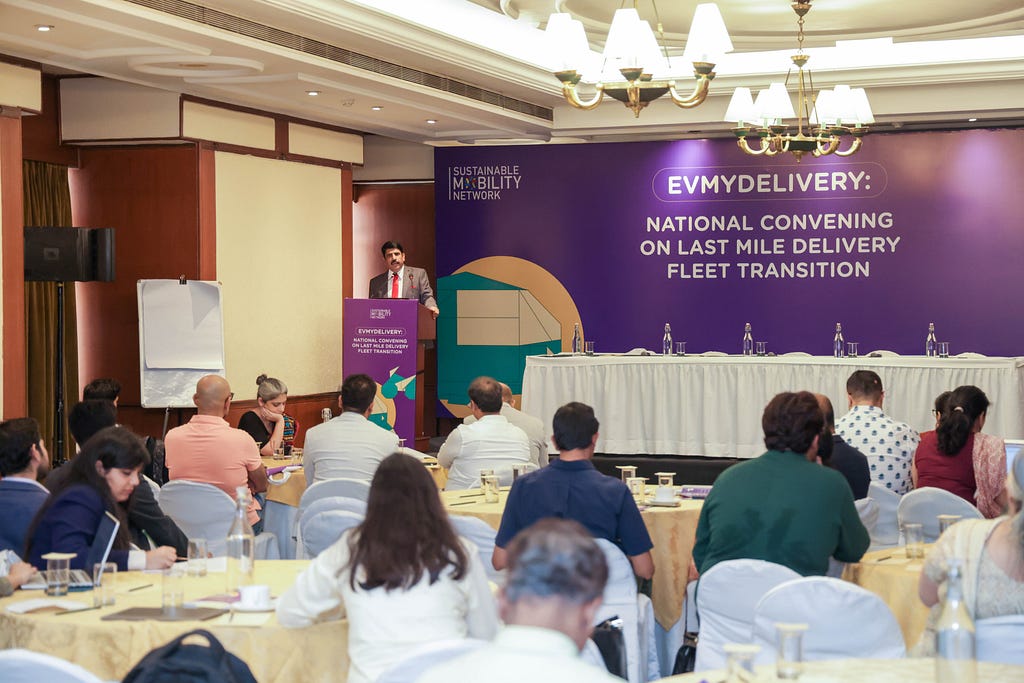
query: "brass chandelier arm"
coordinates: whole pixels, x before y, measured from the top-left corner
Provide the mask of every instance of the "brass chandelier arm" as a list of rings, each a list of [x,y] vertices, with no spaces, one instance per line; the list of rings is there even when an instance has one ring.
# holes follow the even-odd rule
[[[839,146],[840,141],[838,137],[834,135],[832,135],[826,138],[818,140],[817,146],[813,152],[814,157],[824,156],[830,154],[835,153]]]
[[[766,156],[773,156],[778,154],[778,150],[774,146],[767,137],[760,137],[760,146],[757,150],[749,146],[746,136],[740,136],[737,140],[738,147],[747,154],[757,156],[765,155]]]
[[[581,100],[574,84],[567,83],[563,83],[562,91],[564,96],[568,103],[574,107],[584,110],[591,110],[597,107],[602,101],[604,94],[604,85],[598,82],[595,86],[596,91],[593,97],[588,101]]]
[[[861,137],[855,137],[852,144],[847,150],[835,152],[836,156],[843,157],[848,157],[853,155],[858,152],[861,147],[863,141]]]
[[[714,74],[708,76],[700,76],[699,79],[690,95],[683,97],[676,88],[675,80],[668,83],[668,92],[673,103],[684,109],[695,108],[704,102],[709,92],[710,81]]]

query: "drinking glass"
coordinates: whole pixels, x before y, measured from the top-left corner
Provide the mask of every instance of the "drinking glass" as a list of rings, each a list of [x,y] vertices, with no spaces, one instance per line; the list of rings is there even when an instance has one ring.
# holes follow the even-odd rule
[[[206,576],[208,569],[207,561],[208,555],[208,544],[207,539],[203,538],[188,539],[187,557],[188,561],[188,574],[191,576]]]
[[[766,356],[767,351],[766,350],[766,342],[762,341],[755,342],[756,356]]]
[[[483,485],[484,501],[487,503],[499,503],[499,480],[497,474],[488,474],[483,477]]]
[[[302,464],[303,454],[303,449],[298,447],[293,447],[291,450],[291,455],[290,464],[294,465],[297,464]]]
[[[949,341],[944,341],[938,343],[938,354],[940,358],[949,358]]]
[[[162,582],[162,610],[164,615],[173,617],[177,616],[184,605],[184,574],[179,567],[174,566],[163,571]]]
[[[70,579],[70,568],[69,564],[70,558],[66,557],[51,557],[46,559],[46,585],[45,594],[49,596],[62,596],[68,594]]]
[[[858,358],[858,342],[847,342],[847,356],[850,358]]]
[[[621,480],[628,485],[630,479],[637,476],[636,475],[637,470],[636,466],[624,466],[620,465],[615,467],[620,470]]]
[[[728,643],[722,646],[727,658],[726,665],[726,683],[748,683],[757,679],[754,671],[754,658],[760,650],[759,645]]]
[[[114,586],[116,581],[117,571],[117,564],[109,562],[107,563],[95,563],[92,568],[93,596],[93,602],[94,606],[99,607],[115,604],[115,593]]]
[[[680,356],[685,356],[686,342],[684,341],[675,341],[675,355]]]
[[[802,640],[804,632],[808,629],[808,624],[796,623],[776,623],[777,641],[777,679],[797,680],[803,672]]]
[[[490,475],[495,475],[495,469],[479,469],[480,483],[480,487],[482,491],[486,489],[486,477]]]
[[[904,532],[905,550],[906,557],[910,559],[924,558],[923,526],[919,523],[905,523],[903,528]]]
[[[515,482],[520,476],[528,471],[526,464],[517,464],[512,466],[513,482]]]
[[[962,516],[949,514],[941,514],[937,516],[939,525],[940,535],[953,525],[962,519]]]
[[[646,502],[646,483],[647,479],[643,477],[631,477],[627,482],[627,486],[628,486],[632,495],[636,498],[637,502],[642,504]]]
[[[590,356],[595,356],[595,342],[589,340],[584,342],[585,355]]]

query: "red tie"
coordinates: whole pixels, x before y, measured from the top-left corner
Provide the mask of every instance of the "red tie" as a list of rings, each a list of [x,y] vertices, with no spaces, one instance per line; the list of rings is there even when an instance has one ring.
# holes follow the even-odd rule
[[[391,298],[399,298],[399,277],[397,273],[393,273],[392,279]]]

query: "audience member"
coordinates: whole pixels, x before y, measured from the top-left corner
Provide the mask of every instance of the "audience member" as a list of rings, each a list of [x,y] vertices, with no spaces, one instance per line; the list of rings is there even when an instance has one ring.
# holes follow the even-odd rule
[[[166,436],[166,462],[171,480],[183,479],[211,484],[218,487],[234,500],[237,487],[248,485],[253,494],[265,492],[267,488],[267,475],[254,440],[244,431],[230,427],[226,419],[233,395],[225,378],[215,375],[207,375],[199,380],[193,400],[197,408],[197,414],[187,423],[169,431]],[[253,495],[249,508],[249,522],[255,526],[259,523],[259,504]]]
[[[1024,615],[1024,489],[1024,458],[1016,458],[1013,463],[1012,473],[1006,478],[1009,511],[1007,516],[989,520],[963,520],[950,527],[929,550],[919,581],[919,595],[923,603],[931,608],[926,627],[913,654],[930,657],[935,651],[935,628],[941,609],[940,595],[946,592],[939,587],[946,581],[947,561],[953,557],[961,560],[963,603],[973,620],[1012,615]]]
[[[765,408],[762,420],[767,452],[757,458],[732,466],[719,475],[701,510],[693,553],[695,567],[702,574],[719,562],[736,559],[761,559],[786,566],[803,575],[824,575],[828,570],[830,556],[842,562],[858,562],[870,544],[870,538],[858,515],[850,487],[840,473],[816,464],[819,440],[822,436],[824,418],[814,394],[804,392],[777,394]]]
[[[510,387],[504,383],[499,383],[502,393],[502,404],[500,412],[509,422],[523,430],[527,435],[530,446],[530,461],[539,467],[547,466],[549,460],[547,444],[543,422],[539,419],[522,412],[515,407],[515,399]],[[470,415],[463,419],[463,425],[473,424],[477,419],[475,415]]]
[[[377,425],[369,420],[377,390],[377,383],[367,374],[354,374],[345,378],[339,390],[338,403],[343,413],[326,422],[311,428],[306,432],[303,459],[304,469],[307,485],[333,478],[349,478],[370,482],[382,460],[397,450],[399,442],[396,434]]]
[[[561,455],[546,467],[519,477],[511,488],[496,537],[492,563],[496,569],[504,569],[508,563],[506,547],[519,532],[544,518],[553,517],[571,519],[581,524],[596,538],[604,538],[616,544],[629,558],[636,576],[649,580],[655,571],[650,551],[653,545],[635,502],[628,488],[619,479],[601,474],[593,465],[592,459],[598,436],[599,424],[591,407],[581,403],[573,402],[560,407],[553,418],[553,444]]]
[[[30,580],[36,571],[30,564],[23,562],[17,562],[9,567],[8,573],[0,577],[0,598],[9,596],[22,585]]]
[[[867,497],[870,480],[870,472],[866,457],[844,441],[842,437],[835,433],[835,423],[834,410],[829,398],[822,394],[815,394],[825,421],[825,430],[819,444],[818,454],[822,464],[840,472],[850,485],[855,501]]]
[[[33,518],[46,501],[49,494],[47,489],[37,480],[48,472],[50,467],[49,455],[40,434],[38,423],[35,419],[26,417],[7,420],[0,424],[0,515],[0,550],[10,550],[22,555],[25,547],[26,533]]]
[[[288,397],[288,388],[281,380],[262,374],[257,377],[257,409],[248,411],[240,417],[238,428],[248,433],[260,448],[260,455],[267,457],[273,456],[277,449],[283,446],[290,449],[294,444],[297,427],[296,419],[284,413]]]
[[[602,551],[579,524],[570,520],[545,519],[517,534],[508,547],[508,570],[505,583],[499,593],[499,609],[504,626],[491,644],[449,662],[433,667],[418,679],[419,683],[474,683],[484,677],[489,683],[552,682],[611,683],[622,680],[579,659],[579,653],[591,633],[608,574],[608,569]]]
[[[120,393],[122,388],[120,383],[116,379],[110,378],[98,378],[89,382],[83,390],[83,400],[106,400],[111,402],[116,406],[118,402]]]
[[[959,387],[935,403],[938,411],[936,430],[922,433],[914,458],[912,476],[915,487],[936,487],[954,493],[977,507],[987,519],[1002,515],[1006,505],[1006,455],[1004,439],[981,433],[985,423],[989,402],[984,392],[977,387],[968,385]]]
[[[121,427],[109,427],[94,435],[74,459],[67,475],[36,515],[29,530],[26,554],[30,563],[36,567],[44,565],[41,556],[52,551],[77,553],[70,563],[72,568],[84,569],[88,554],[105,511],[109,511],[122,521],[109,556],[123,570],[163,569],[172,565],[178,555],[174,547],[162,546],[149,551],[131,550],[126,511],[139,484],[140,471],[149,458],[139,436]]]
[[[857,370],[847,380],[847,389],[850,411],[836,423],[836,431],[845,441],[865,455],[868,460],[872,480],[901,495],[907,492],[912,487],[911,468],[913,456],[919,440],[918,433],[906,424],[899,422],[884,414],[882,410],[884,395],[881,379],[875,372],[868,370]]]
[[[133,543],[142,549],[150,549],[150,538],[156,546],[172,546],[183,558],[187,553],[187,538],[174,521],[162,511],[149,483],[140,474],[141,481],[132,498],[132,504],[127,509],[127,516]],[[73,407],[68,416],[70,432],[80,450],[95,433],[117,424],[117,408],[108,400],[83,400]],[[45,486],[52,491],[60,487],[72,468],[73,460],[53,470],[45,481]]]
[[[506,417],[500,414],[503,405],[501,385],[491,377],[477,377],[469,386],[470,409],[476,419],[475,423],[459,425],[447,438],[437,454],[439,464],[449,470],[446,490],[458,490],[478,487],[480,483],[480,469],[491,469],[500,474],[502,470],[510,472],[513,465],[527,463],[531,460],[528,437],[522,429],[510,423]]]
[[[348,683],[370,683],[416,646],[437,641],[470,637],[491,639],[497,628],[496,607],[475,547],[457,536],[450,524],[432,477],[416,458],[399,453],[384,458],[373,477],[364,521],[318,555],[277,603],[277,621],[287,627],[307,627],[320,616],[342,607],[348,621]]]

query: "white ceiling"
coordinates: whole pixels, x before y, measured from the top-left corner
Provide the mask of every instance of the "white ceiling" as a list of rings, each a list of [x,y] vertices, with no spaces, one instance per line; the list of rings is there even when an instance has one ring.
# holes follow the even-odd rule
[[[583,20],[593,47],[598,50],[618,0],[281,0],[0,0],[0,54],[36,62],[57,73],[87,73],[405,140],[435,144],[497,140],[636,140],[726,134],[729,126],[720,120],[732,89],[739,84],[761,89],[771,80],[783,80],[795,42],[796,18],[787,0],[718,0],[736,50],[721,60],[708,102],[693,110],[682,110],[667,102],[655,102],[637,118],[621,104],[610,99],[592,112],[579,111],[566,105],[543,45],[541,27],[556,6]],[[881,127],[963,125],[972,116],[989,125],[1024,124],[1024,4],[1017,0],[903,0],[816,0],[805,24],[815,86],[845,82],[866,88]],[[671,47],[680,55],[696,2],[663,0],[657,9]],[[836,47],[836,41],[891,38],[895,43]],[[637,0],[641,16],[654,18],[651,0]],[[490,92],[477,98],[456,94],[468,86]],[[440,89],[430,76],[447,76],[449,89]],[[53,25],[52,32],[38,32],[37,25]]]

